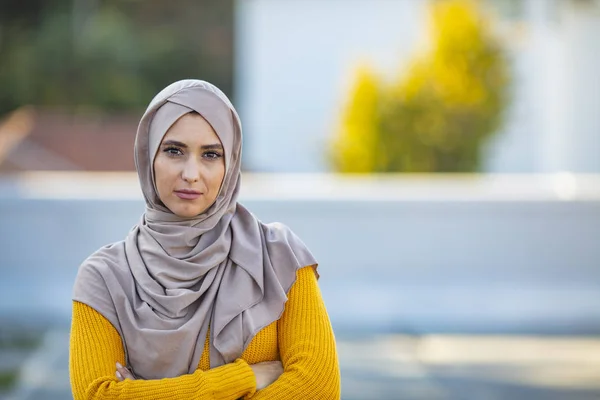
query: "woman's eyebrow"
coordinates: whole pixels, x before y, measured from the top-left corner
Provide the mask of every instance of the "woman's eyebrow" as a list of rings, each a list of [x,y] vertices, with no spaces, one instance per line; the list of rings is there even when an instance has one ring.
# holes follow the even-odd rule
[[[165,140],[162,144],[162,146],[175,146],[183,148],[188,148],[188,147],[185,143],[174,140]],[[199,146],[203,150],[223,150],[223,146],[219,143],[214,143],[216,144],[210,144]]]
[[[217,143],[217,144],[202,145],[201,148],[202,149],[208,149],[219,150],[223,150],[223,146],[222,145]]]
[[[167,146],[171,145],[184,148],[185,148],[189,147],[184,143],[174,140],[165,140],[162,144],[162,146]]]

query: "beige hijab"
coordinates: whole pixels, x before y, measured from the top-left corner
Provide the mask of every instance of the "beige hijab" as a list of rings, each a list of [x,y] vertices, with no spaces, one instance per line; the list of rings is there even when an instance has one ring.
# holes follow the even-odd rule
[[[295,280],[297,269],[310,265],[316,266],[316,261],[301,240],[283,224],[264,224],[238,202],[242,140],[240,120],[231,102],[218,88],[204,81],[184,80],[169,85],[152,100],[139,124],[135,146],[135,162],[146,203],[146,210],[140,221],[124,240],[101,248],[84,261],[79,270],[74,288],[73,300],[89,305],[110,321],[120,334],[127,357],[128,365],[138,377],[146,379],[173,377],[195,371],[202,355],[204,342],[210,325],[210,368],[232,362],[238,358],[259,330],[277,320],[282,314],[289,290]],[[153,160],[162,139],[169,127],[183,115],[194,110],[209,122],[219,137],[225,149],[225,177],[215,203],[203,213],[191,219],[181,218],[170,212],[158,198],[153,176]]]

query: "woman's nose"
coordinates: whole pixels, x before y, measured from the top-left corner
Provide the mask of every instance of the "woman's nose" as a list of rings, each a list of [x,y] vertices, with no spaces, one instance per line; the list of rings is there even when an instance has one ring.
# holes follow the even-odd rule
[[[200,175],[200,171],[201,167],[200,167],[199,163],[194,160],[190,160],[186,162],[184,168],[182,172],[182,179],[187,182],[192,183],[199,181]]]

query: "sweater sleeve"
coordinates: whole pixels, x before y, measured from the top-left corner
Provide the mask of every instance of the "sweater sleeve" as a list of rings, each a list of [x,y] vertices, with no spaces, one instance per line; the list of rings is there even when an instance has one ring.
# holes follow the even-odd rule
[[[285,372],[271,385],[251,396],[251,400],[268,399],[339,399],[341,395],[339,366],[335,341],[333,332],[327,312],[319,289],[313,267],[305,267],[298,271],[296,281],[290,290],[284,312],[278,323],[278,338],[281,358]]]
[[[120,336],[110,322],[92,308],[82,303],[74,302],[70,341],[69,369],[72,392],[75,400],[92,399],[166,399],[170,400],[187,399],[235,399],[253,394],[257,388],[252,368],[244,361],[239,359],[234,362],[206,371],[198,370],[193,373],[174,378],[168,378],[156,380],[127,380],[120,382],[115,375],[117,361],[125,366],[125,354]]]

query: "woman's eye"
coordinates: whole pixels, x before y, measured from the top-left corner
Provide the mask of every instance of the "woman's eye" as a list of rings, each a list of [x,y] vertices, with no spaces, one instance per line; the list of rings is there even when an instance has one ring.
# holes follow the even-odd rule
[[[173,147],[169,147],[164,149],[164,152],[168,154],[166,155],[175,156],[182,155],[183,153],[179,148]]]
[[[210,151],[205,153],[204,152],[204,156],[209,159],[217,159],[223,156],[220,153],[212,151]]]

